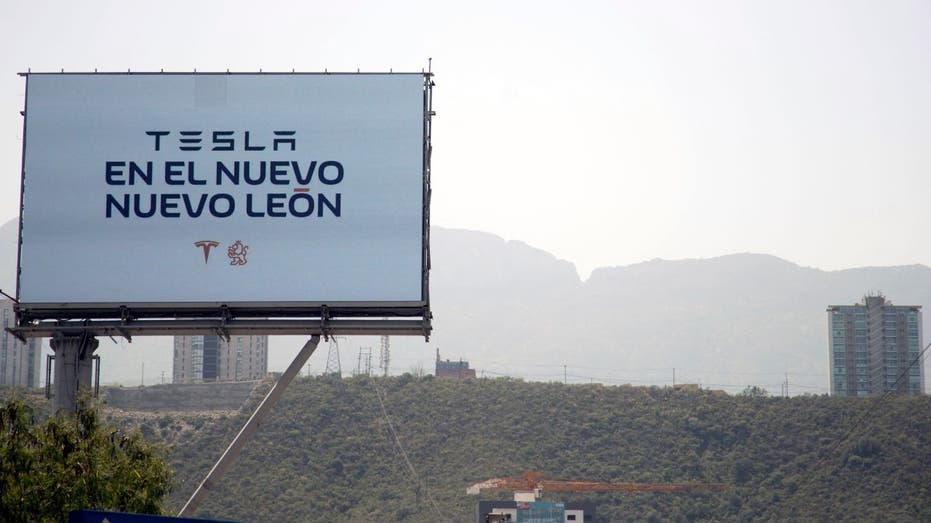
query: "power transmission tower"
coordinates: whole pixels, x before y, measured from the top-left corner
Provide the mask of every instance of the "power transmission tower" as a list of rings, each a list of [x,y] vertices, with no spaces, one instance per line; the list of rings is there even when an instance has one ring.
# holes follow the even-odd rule
[[[390,358],[390,341],[388,335],[381,335],[380,358],[379,368],[383,371],[383,376],[387,377],[389,368]]]
[[[358,361],[356,369],[356,375],[360,375],[371,376],[372,351],[372,347],[360,347],[359,350]]]
[[[325,376],[334,376],[341,379],[342,378],[338,343],[335,337],[330,337],[329,344],[329,348],[325,372]]]

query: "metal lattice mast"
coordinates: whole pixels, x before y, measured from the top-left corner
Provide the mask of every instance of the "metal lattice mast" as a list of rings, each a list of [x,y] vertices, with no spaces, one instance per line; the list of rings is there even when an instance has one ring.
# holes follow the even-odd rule
[[[383,371],[383,376],[387,377],[389,368],[390,358],[390,340],[388,335],[381,335],[380,358],[379,368]]]
[[[325,376],[334,376],[338,378],[342,378],[338,343],[335,337],[330,337],[329,344],[329,348],[325,372]]]

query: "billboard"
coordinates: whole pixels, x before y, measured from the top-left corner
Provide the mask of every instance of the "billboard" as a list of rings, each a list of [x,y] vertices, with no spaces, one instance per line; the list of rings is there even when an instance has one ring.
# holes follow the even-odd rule
[[[23,320],[109,318],[216,317],[221,309],[224,317],[299,317],[343,314],[356,317],[427,316],[430,92],[430,73],[357,74],[283,73],[278,74],[178,73],[87,74],[29,73],[26,78],[20,257],[17,295]]]

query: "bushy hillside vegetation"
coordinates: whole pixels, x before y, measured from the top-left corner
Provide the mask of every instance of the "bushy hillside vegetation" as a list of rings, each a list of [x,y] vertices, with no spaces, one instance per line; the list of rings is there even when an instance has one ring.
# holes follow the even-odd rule
[[[363,522],[474,521],[476,498],[465,494],[466,487],[481,480],[538,470],[555,479],[660,482],[724,482],[729,489],[716,494],[548,494],[550,500],[597,502],[597,521],[931,521],[931,396],[876,399],[815,397],[769,398],[756,395],[724,396],[705,391],[674,391],[668,388],[530,383],[506,379],[453,381],[407,375],[389,378],[301,378],[295,381],[236,465],[210,495],[197,515],[255,522],[294,521]],[[255,399],[238,415],[198,419],[195,414],[157,416],[143,421],[143,433],[170,443],[177,482],[170,504],[180,507],[234,436],[255,404]],[[509,499],[509,494],[486,494],[487,499]]]

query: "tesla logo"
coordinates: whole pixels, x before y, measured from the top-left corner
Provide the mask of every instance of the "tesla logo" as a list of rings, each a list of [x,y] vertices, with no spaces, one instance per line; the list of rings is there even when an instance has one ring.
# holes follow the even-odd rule
[[[203,249],[203,252],[205,264],[208,262],[210,251],[213,247],[219,246],[219,242],[213,241],[195,241],[194,245]]]
[[[236,266],[239,265],[245,265],[247,262],[246,256],[250,247],[245,245],[239,240],[238,240],[228,248],[228,256],[231,260],[230,265]]]
[[[227,254],[230,259],[230,265],[235,266],[239,266],[246,265],[248,261],[246,257],[249,250],[249,246],[244,244],[241,240],[237,240],[227,248]],[[195,246],[203,250],[204,263],[208,264],[211,249],[220,246],[220,242],[211,240],[203,240],[194,242]]]

